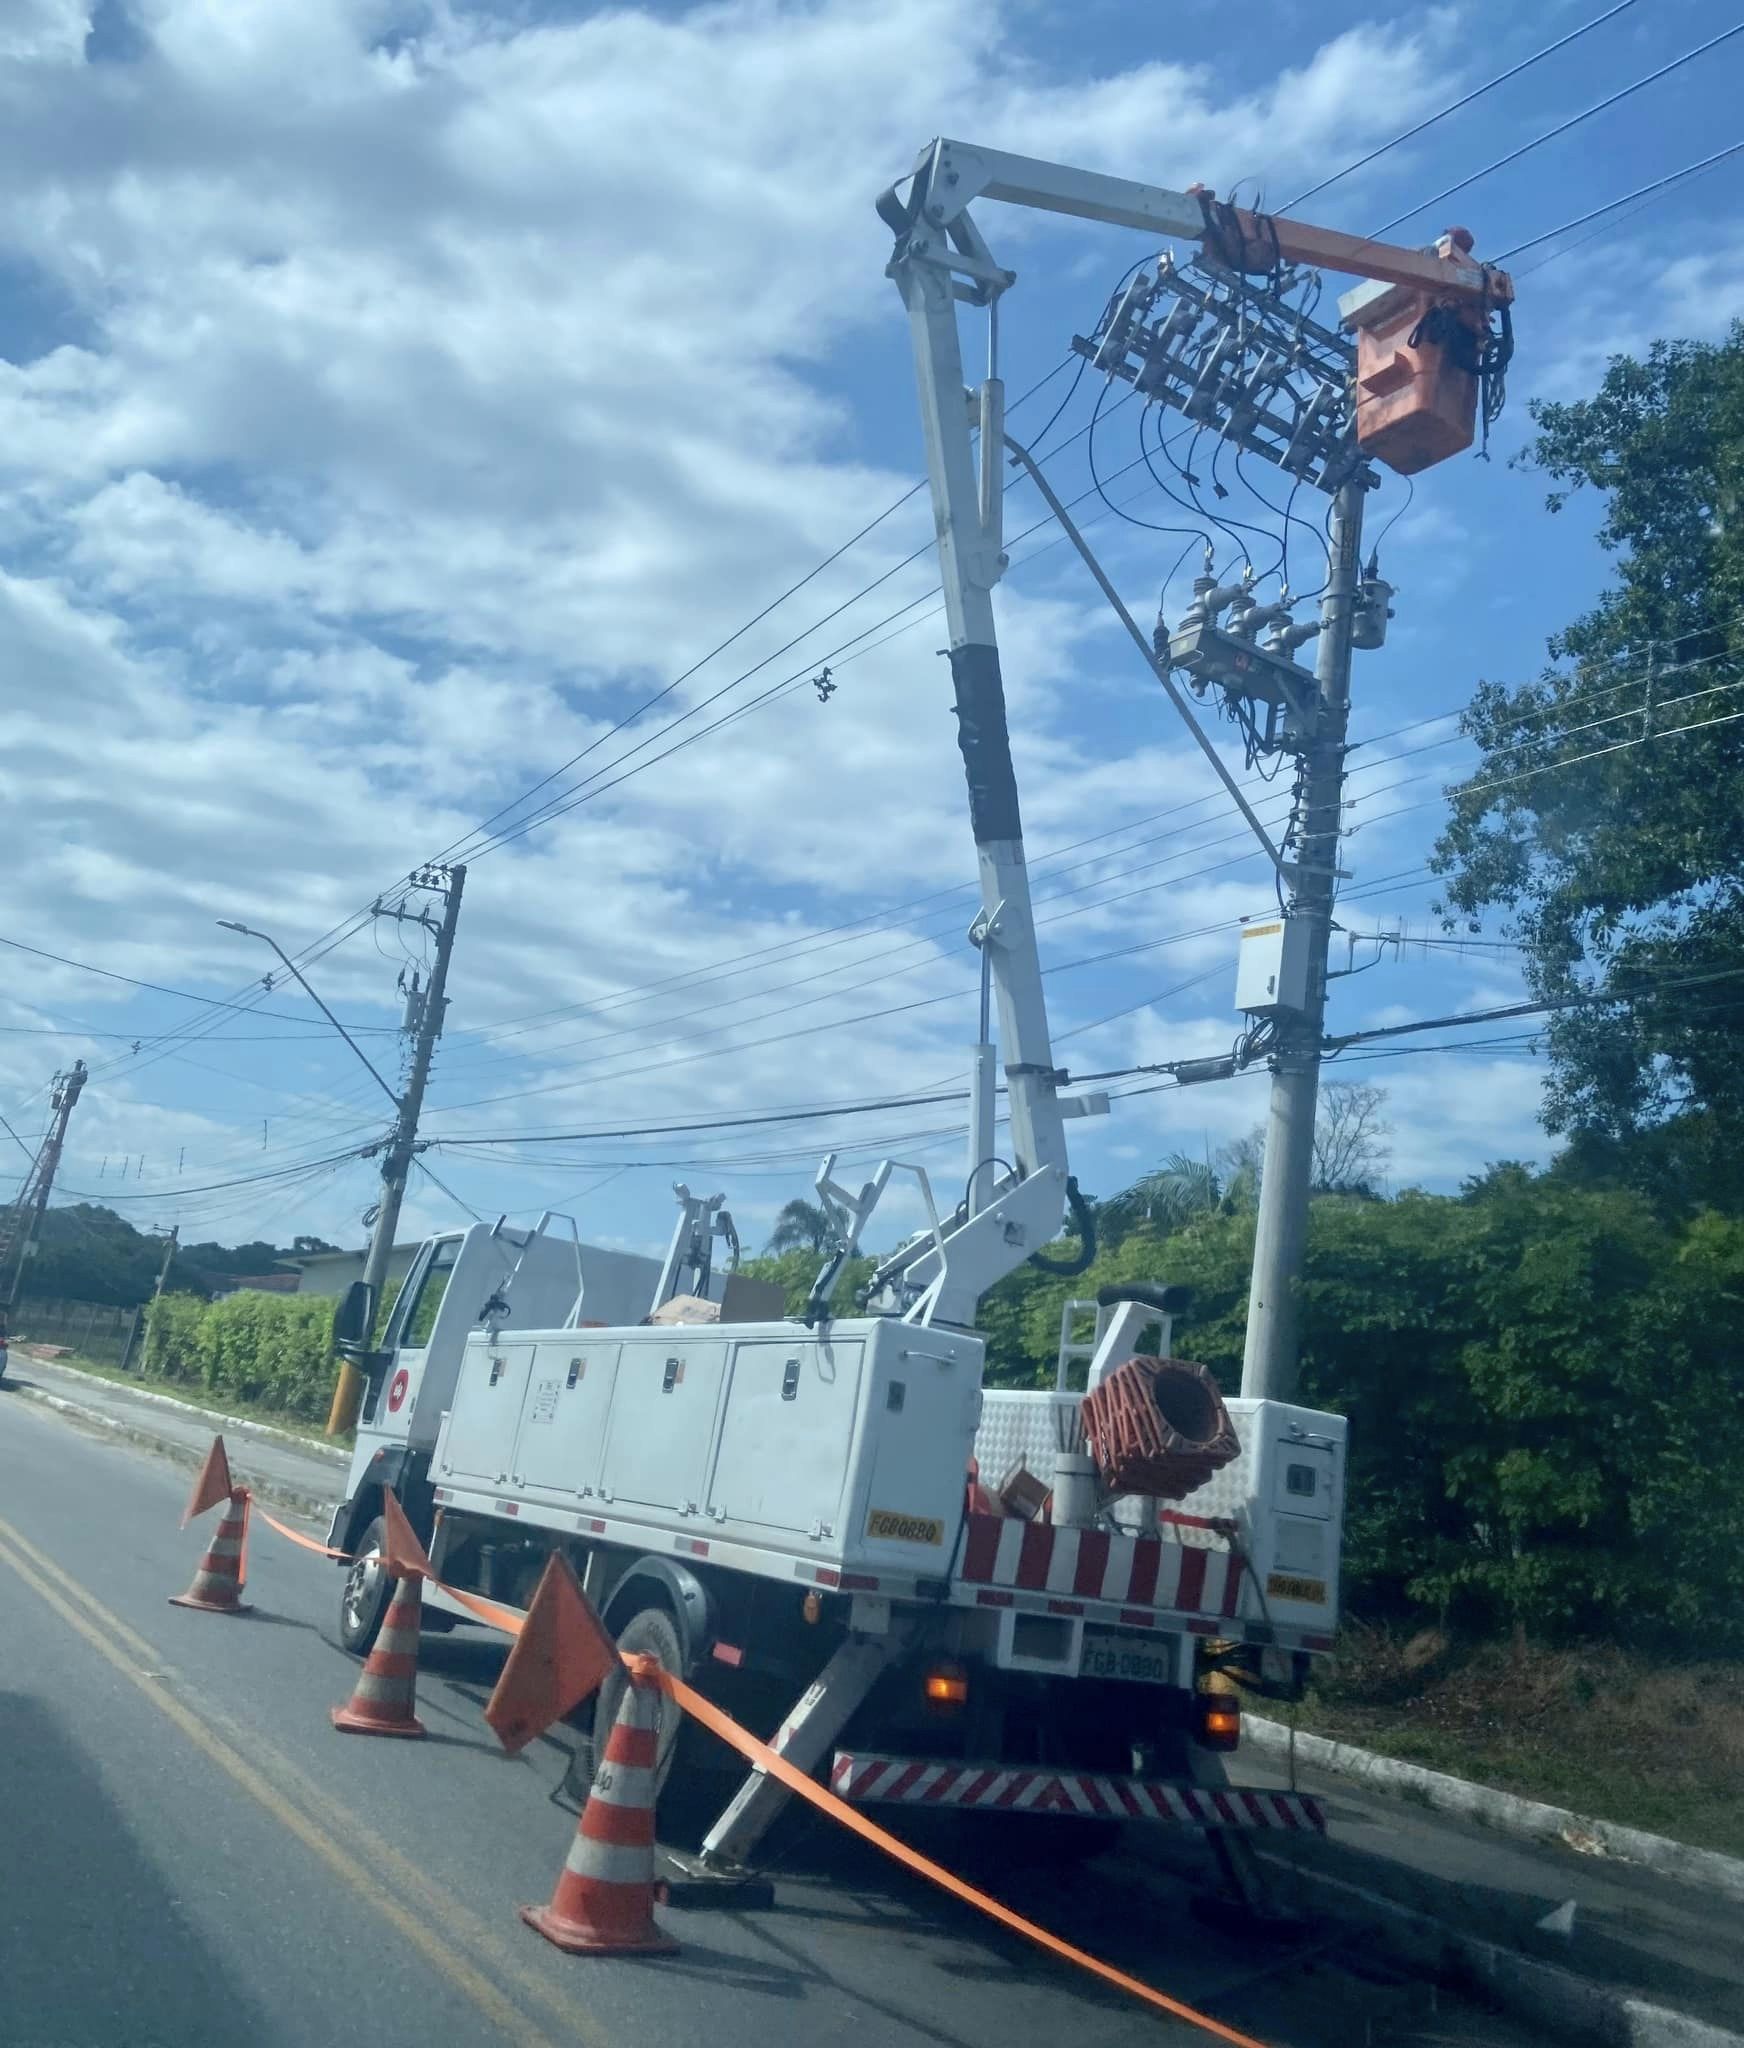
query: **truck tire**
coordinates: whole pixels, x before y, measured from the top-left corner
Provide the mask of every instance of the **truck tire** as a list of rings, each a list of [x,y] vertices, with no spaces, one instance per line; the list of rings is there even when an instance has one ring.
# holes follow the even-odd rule
[[[580,1736],[567,1778],[570,1789],[583,1797],[602,1759],[629,1681],[620,1664],[607,1674],[594,1699],[590,1731]],[[651,1655],[671,1676],[682,1677],[684,1670],[683,1648],[678,1625],[666,1607],[652,1603],[638,1610],[620,1631],[617,1640],[621,1653]],[[655,1768],[655,1790],[657,1798],[671,1776],[684,1717],[682,1711],[669,1697],[662,1695]]]
[[[386,1538],[384,1520],[378,1516],[369,1523],[358,1541],[341,1590],[339,1613],[339,1637],[342,1647],[356,1656],[366,1656],[373,1646],[386,1615],[392,1582],[381,1561]]]

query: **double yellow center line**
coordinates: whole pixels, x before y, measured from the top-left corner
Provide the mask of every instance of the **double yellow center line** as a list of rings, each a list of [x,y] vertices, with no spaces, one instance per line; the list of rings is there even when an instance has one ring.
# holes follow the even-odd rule
[[[558,2042],[500,1987],[503,1979],[513,1982],[521,1999],[542,2009],[556,2025],[566,2048],[578,2038],[593,2048],[606,2048],[607,2037],[594,2016],[539,1982],[502,1937],[372,1830],[330,1798],[278,1749],[251,1731],[240,1730],[208,1709],[197,1711],[170,1687],[160,1652],[4,1519],[0,1519],[0,1561],[206,1758],[375,1913],[504,2039],[520,2048],[558,2048]]]

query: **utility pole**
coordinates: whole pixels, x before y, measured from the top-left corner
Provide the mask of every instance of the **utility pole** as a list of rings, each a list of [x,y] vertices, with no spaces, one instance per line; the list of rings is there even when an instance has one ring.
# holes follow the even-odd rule
[[[467,870],[462,864],[448,868],[419,870],[415,883],[446,895],[440,922],[433,922],[427,913],[377,907],[377,914],[422,924],[435,933],[435,952],[430,977],[415,1019],[411,1068],[394,1127],[382,1159],[382,1190],[362,1277],[377,1305],[382,1300],[407,1181],[415,1154],[420,1112],[437,1040],[441,1034],[447,1002],[445,987]],[[326,1429],[328,1436],[339,1435],[355,1426],[363,1392],[363,1377],[351,1360],[342,1358]]]
[[[165,1288],[169,1271],[179,1244],[179,1223],[171,1227],[167,1237],[163,1256],[154,1286],[152,1305],[154,1309],[161,1298]]]
[[[1307,1000],[1304,1010],[1279,1013],[1263,1162],[1241,1386],[1242,1398],[1293,1399],[1298,1369],[1299,1288],[1305,1253],[1329,949],[1341,821],[1353,637],[1357,606],[1364,486],[1354,479],[1339,487],[1332,506],[1330,576],[1320,606],[1314,727],[1304,757],[1302,826],[1288,916],[1307,926]]]
[[[179,1244],[179,1224],[172,1225],[165,1239],[163,1254],[145,1319],[146,1341],[148,1346],[152,1320],[164,1291],[171,1266]],[[127,1368],[132,1347],[131,1340],[121,1362],[123,1371]]]
[[[83,1060],[76,1060],[71,1070],[53,1077],[50,1126],[21,1190],[11,1218],[10,1234],[0,1246],[0,1258],[11,1263],[0,1326],[1,1335],[20,1294],[25,1266],[36,1241],[41,1219],[48,1203],[65,1140],[68,1123],[88,1075]]]

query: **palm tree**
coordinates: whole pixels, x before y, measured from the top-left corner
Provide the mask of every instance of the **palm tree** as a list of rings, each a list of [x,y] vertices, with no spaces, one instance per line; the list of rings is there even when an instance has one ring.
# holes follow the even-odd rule
[[[1223,1195],[1218,1176],[1211,1162],[1178,1152],[1169,1155],[1163,1164],[1100,1206],[1099,1217],[1113,1239],[1123,1235],[1145,1221],[1166,1235],[1218,1207]]]
[[[765,1249],[772,1256],[795,1250],[805,1250],[821,1254],[835,1248],[842,1240],[841,1223],[834,1209],[823,1201],[815,1203],[795,1197],[786,1203],[780,1211]]]

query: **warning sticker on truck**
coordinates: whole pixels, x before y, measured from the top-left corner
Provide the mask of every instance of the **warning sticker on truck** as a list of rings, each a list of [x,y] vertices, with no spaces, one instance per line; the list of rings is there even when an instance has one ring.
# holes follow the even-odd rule
[[[1266,1590],[1269,1597],[1316,1604],[1327,1604],[1327,1591],[1325,1582],[1319,1579],[1274,1572],[1267,1576]]]
[[[549,1424],[555,1421],[560,1383],[554,1379],[537,1381],[528,1419],[533,1424]]]
[[[874,1508],[869,1513],[866,1532],[869,1538],[937,1546],[943,1544],[944,1524],[940,1520],[896,1513]]]

